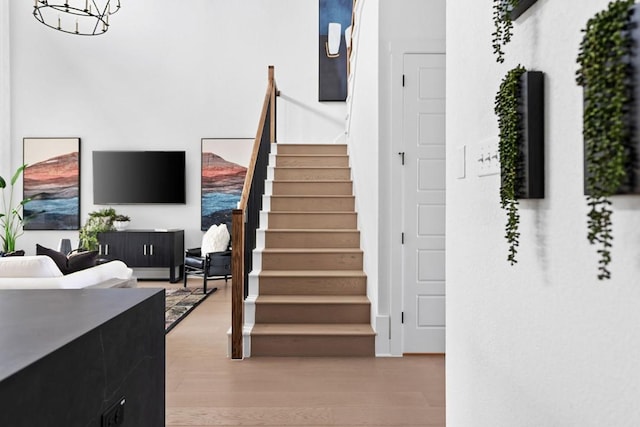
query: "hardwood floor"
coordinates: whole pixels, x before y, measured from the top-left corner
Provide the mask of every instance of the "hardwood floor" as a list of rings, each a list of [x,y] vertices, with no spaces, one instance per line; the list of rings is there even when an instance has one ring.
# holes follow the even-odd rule
[[[230,323],[230,283],[226,288],[222,280],[210,283],[219,290],[202,303],[166,336],[166,427],[243,426],[445,426],[445,356],[409,356],[402,358],[347,358],[259,357],[238,361],[227,358],[227,333]],[[166,286],[167,282],[140,282],[139,286],[149,287]],[[198,285],[198,278],[190,279],[190,286]]]

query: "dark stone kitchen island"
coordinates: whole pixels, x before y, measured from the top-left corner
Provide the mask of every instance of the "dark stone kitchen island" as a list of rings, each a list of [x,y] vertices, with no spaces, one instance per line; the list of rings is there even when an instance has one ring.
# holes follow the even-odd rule
[[[165,339],[164,320],[165,298],[163,289],[5,290],[0,291],[0,426],[22,427],[69,426],[98,426],[105,425],[145,427],[164,426],[165,410]]]

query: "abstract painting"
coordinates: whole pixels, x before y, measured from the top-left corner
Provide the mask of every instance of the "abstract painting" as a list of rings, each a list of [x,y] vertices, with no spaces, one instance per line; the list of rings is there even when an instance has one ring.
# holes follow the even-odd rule
[[[24,162],[27,166],[24,172],[23,196],[32,200],[24,205],[24,214],[27,219],[24,226],[24,230],[78,230],[80,225],[80,138],[23,138]]]
[[[350,34],[353,5],[353,0],[319,0],[319,101],[345,101],[347,96],[348,61],[347,46],[347,41],[351,42],[350,37],[346,38],[344,33]]]
[[[211,225],[225,223],[230,227],[232,212],[237,206],[241,196],[246,173],[253,147],[254,139],[244,138],[230,138],[226,139],[204,138],[202,142],[201,193],[201,230],[208,230]]]

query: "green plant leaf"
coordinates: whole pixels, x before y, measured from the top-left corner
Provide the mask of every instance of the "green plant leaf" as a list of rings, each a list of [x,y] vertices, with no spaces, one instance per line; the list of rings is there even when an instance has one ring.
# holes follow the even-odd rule
[[[520,110],[521,85],[520,80],[526,69],[519,65],[507,73],[502,81],[495,99],[494,111],[498,119],[499,135],[499,152],[501,171],[500,205],[507,213],[507,222],[505,228],[505,238],[509,246],[507,259],[513,266],[517,261],[517,249],[519,245],[519,220],[517,195],[521,184],[519,179],[522,160],[522,154],[520,150],[520,145],[522,138],[522,131],[521,127],[522,117]]]
[[[24,164],[17,169],[13,176],[11,180],[11,184],[13,187],[17,181],[19,177],[28,165]]]
[[[512,37],[513,24],[510,11],[519,4],[519,0],[493,0],[493,18],[495,31],[492,34],[492,42],[493,52],[496,56],[496,61],[499,63],[503,63],[505,54],[503,50],[504,46],[509,43]]]
[[[633,42],[631,35],[631,17],[635,0],[617,0],[609,3],[608,8],[598,13],[587,22],[577,59],[579,67],[576,73],[576,83],[584,88],[583,134],[585,149],[585,161],[588,214],[587,225],[587,237],[590,244],[599,245],[598,279],[610,279],[611,274],[607,266],[611,263],[612,231],[612,214],[610,197],[626,184],[633,169],[630,146],[636,136],[632,128],[635,119],[631,117],[634,88],[633,77],[635,73],[631,62]]]

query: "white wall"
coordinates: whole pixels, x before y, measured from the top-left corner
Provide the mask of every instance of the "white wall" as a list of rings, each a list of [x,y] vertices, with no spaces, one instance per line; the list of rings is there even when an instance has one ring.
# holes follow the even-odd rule
[[[402,300],[402,272],[400,234],[404,231],[402,227],[400,187],[402,168],[398,154],[402,150],[402,93],[403,55],[407,53],[443,53],[445,49],[445,0],[380,0],[379,71],[379,156],[378,160],[379,208],[379,315],[377,320],[378,334],[378,354],[402,355],[402,326],[401,322]],[[382,346],[380,330],[384,332],[386,343]]]
[[[462,0],[447,3],[447,266],[447,425],[451,427],[640,426],[640,336],[638,304],[640,300],[640,198],[629,196],[614,197],[614,243],[611,281],[597,281],[597,253],[586,239],[586,218],[587,208],[583,194],[582,92],[575,82],[576,58],[586,20],[607,6],[609,0],[583,0],[579,2],[540,0],[515,23],[513,42],[506,49],[506,63],[496,64],[491,50],[492,0]],[[545,72],[546,199],[520,202],[521,234],[517,265],[507,264],[507,246],[503,237],[506,215],[499,207],[499,176],[477,177],[474,156],[467,156],[467,179],[455,179],[456,149],[464,144],[471,153],[481,141],[497,138],[497,124],[493,112],[494,97],[504,73],[518,64]]]
[[[12,169],[22,162],[22,138],[42,136],[81,137],[81,214],[83,224],[89,212],[102,207],[92,205],[91,151],[110,149],[152,149],[187,150],[187,204],[178,206],[116,206],[117,210],[130,215],[133,228],[185,228],[186,246],[198,246],[202,235],[200,228],[200,140],[205,137],[254,137],[267,81],[267,65],[275,65],[276,77],[282,96],[279,100],[279,141],[330,142],[344,130],[345,103],[321,103],[317,102],[318,68],[317,38],[318,28],[318,3],[293,0],[247,0],[239,3],[217,0],[196,0],[184,5],[164,0],[141,0],[123,3],[122,8],[111,20],[111,27],[106,34],[94,37],[75,36],[55,31],[40,24],[32,17],[32,3],[16,2],[11,5],[12,126],[11,131]],[[61,237],[77,238],[77,232],[30,231],[20,238],[18,244],[29,252],[35,250],[35,242],[54,247]]]
[[[9,0],[0,0],[0,175],[7,179],[7,176],[11,174],[10,167],[10,149],[11,127],[10,100],[10,42]]]

